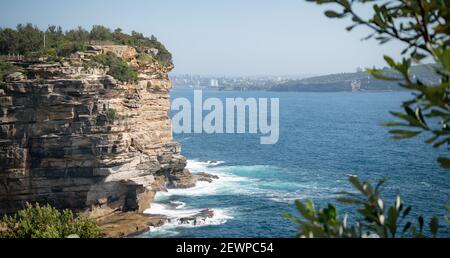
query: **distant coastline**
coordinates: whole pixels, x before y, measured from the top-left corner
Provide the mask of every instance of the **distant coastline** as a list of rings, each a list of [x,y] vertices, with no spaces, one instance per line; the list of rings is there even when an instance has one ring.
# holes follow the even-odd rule
[[[400,86],[398,81],[387,81],[376,79],[369,73],[360,69],[354,73],[342,73],[302,78],[291,76],[257,76],[225,77],[191,75],[171,76],[175,88],[183,89],[211,89],[225,91],[268,91],[291,92],[372,92],[404,91],[405,89]],[[431,69],[433,64],[413,66],[411,69],[411,75],[412,79],[418,80],[427,85],[431,85],[437,83],[438,79]],[[386,76],[395,77],[399,75],[387,68],[383,68],[383,71]]]

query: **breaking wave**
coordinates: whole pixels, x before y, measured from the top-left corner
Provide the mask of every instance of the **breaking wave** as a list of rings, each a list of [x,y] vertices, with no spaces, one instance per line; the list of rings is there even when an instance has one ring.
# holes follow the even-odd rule
[[[280,176],[284,171],[278,167],[272,166],[255,165],[249,166],[229,166],[223,161],[206,161],[188,160],[187,167],[193,174],[203,172],[219,176],[219,178],[210,183],[201,181],[197,183],[195,187],[184,189],[170,189],[166,192],[158,192],[153,203],[151,208],[145,211],[146,214],[163,215],[169,218],[169,222],[160,227],[151,227],[149,234],[152,237],[168,237],[177,235],[180,229],[186,228],[221,225],[226,223],[238,215],[236,207],[228,207],[224,206],[220,203],[209,204],[203,204],[206,207],[198,207],[203,201],[196,201],[203,197],[212,196],[239,196],[244,195],[259,198],[264,198],[272,201],[286,203],[292,203],[297,199],[309,196],[315,196],[315,198],[326,198],[330,196],[332,189],[324,189],[310,183],[303,182],[291,182],[279,180]],[[207,208],[213,210],[213,217],[204,219],[186,221],[181,219],[183,218],[196,216]]]

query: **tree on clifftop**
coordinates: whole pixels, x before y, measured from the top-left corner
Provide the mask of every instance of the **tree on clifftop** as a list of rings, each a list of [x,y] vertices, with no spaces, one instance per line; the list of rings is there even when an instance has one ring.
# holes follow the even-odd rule
[[[31,57],[67,57],[76,52],[85,50],[88,44],[100,43],[129,45],[141,50],[148,48],[153,48],[158,50],[154,59],[164,66],[168,66],[172,65],[172,56],[162,43],[157,40],[155,36],[147,37],[140,33],[133,31],[130,35],[125,33],[120,29],[113,30],[101,25],[94,25],[90,31],[88,31],[81,27],[64,32],[60,26],[51,25],[44,31],[29,23],[25,25],[19,24],[15,29],[7,28],[0,28],[0,55],[6,55],[11,54],[18,55],[23,55]]]

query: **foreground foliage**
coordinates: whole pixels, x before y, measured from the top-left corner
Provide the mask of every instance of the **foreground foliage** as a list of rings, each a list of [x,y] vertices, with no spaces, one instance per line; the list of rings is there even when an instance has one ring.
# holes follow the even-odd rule
[[[421,216],[417,218],[417,222],[408,221],[411,210],[411,206],[405,206],[399,195],[392,206],[387,206],[381,196],[381,191],[384,181],[381,181],[373,188],[369,182],[360,182],[357,177],[350,177],[349,180],[353,186],[358,192],[339,192],[337,202],[355,206],[358,216],[354,224],[349,223],[347,214],[341,219],[339,216],[337,208],[332,204],[328,204],[327,208],[321,208],[315,209],[312,199],[304,202],[296,201],[296,205],[300,218],[288,213],[284,213],[283,216],[291,220],[298,225],[299,230],[298,237],[341,238],[362,238],[369,237],[392,238],[409,236],[411,237],[422,238],[426,237],[424,232],[426,228],[424,218]],[[426,224],[432,237],[436,237],[440,226],[437,218],[434,217]]]
[[[339,6],[339,10],[328,10],[324,14],[331,18],[341,18],[350,17],[353,23],[347,28],[348,32],[359,26],[365,26],[373,32],[364,39],[375,38],[381,45],[392,40],[403,42],[405,47],[401,54],[404,58],[398,63],[388,56],[384,57],[390,68],[394,70],[397,74],[387,74],[385,70],[371,69],[367,70],[376,78],[388,81],[396,81],[401,86],[413,92],[413,98],[403,103],[404,112],[390,112],[402,121],[385,124],[397,128],[390,131],[395,139],[411,138],[423,133],[428,133],[431,137],[425,141],[435,147],[446,145],[450,149],[450,101],[449,97],[450,83],[450,2],[445,0],[406,0],[394,1],[356,0],[307,0],[321,4],[332,4]],[[392,206],[386,207],[380,195],[383,181],[379,182],[373,189],[369,182],[362,183],[355,177],[350,177],[350,181],[359,193],[340,192],[338,202],[356,206],[356,223],[349,223],[347,214],[341,221],[335,205],[329,204],[327,208],[320,208],[316,210],[311,199],[305,202],[297,201],[296,205],[301,217],[299,218],[285,212],[284,216],[299,224],[299,237],[373,237],[392,238],[402,236],[425,237],[425,222],[422,216],[418,217],[417,222],[406,221],[411,210],[411,206],[405,208],[399,195]],[[422,78],[414,76],[411,72],[412,63],[422,64],[430,59],[434,61],[434,65],[427,65],[439,80],[425,83]],[[429,230],[427,234],[436,238],[440,226],[437,218],[433,217],[427,224]],[[363,18],[354,8],[359,5],[370,5],[373,11],[369,18]],[[446,157],[439,157],[438,162],[445,168],[450,168],[450,159]],[[447,227],[449,222],[447,218]]]
[[[353,23],[346,29],[350,31],[357,26],[366,26],[373,32],[364,39],[374,38],[381,44],[394,40],[404,43],[405,47],[402,52],[403,58],[399,63],[388,56],[384,57],[388,65],[397,72],[399,76],[388,76],[381,70],[369,69],[373,76],[380,79],[391,81],[398,81],[399,85],[413,92],[414,98],[403,103],[404,112],[391,112],[395,117],[400,118],[400,122],[387,123],[387,126],[399,127],[390,131],[396,139],[410,138],[426,132],[429,136],[425,143],[431,144],[435,147],[446,145],[448,150],[450,146],[450,101],[449,97],[450,81],[450,1],[441,0],[376,1],[372,0],[308,0],[321,4],[338,4],[339,10],[326,10],[325,15],[331,18],[341,18],[350,17]],[[436,64],[428,66],[439,79],[437,83],[427,84],[421,79],[411,75],[411,63],[430,62],[431,59]],[[373,10],[372,16],[366,19],[356,12],[355,6],[360,5],[371,5]],[[442,156],[437,161],[445,168],[450,168],[450,158]]]
[[[72,211],[68,210],[65,210],[61,212],[47,204],[44,206],[27,204],[24,209],[11,216],[5,216],[0,222],[0,238],[64,238],[73,235],[83,238],[96,238],[101,237],[102,233],[94,220],[85,217],[81,215],[74,215]]]

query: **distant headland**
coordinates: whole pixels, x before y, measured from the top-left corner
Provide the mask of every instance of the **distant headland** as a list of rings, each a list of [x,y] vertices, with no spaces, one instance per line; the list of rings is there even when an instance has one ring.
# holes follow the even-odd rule
[[[175,87],[186,88],[194,88],[223,90],[248,91],[271,91],[290,92],[294,91],[303,92],[341,92],[374,91],[400,91],[404,90],[397,81],[388,81],[376,79],[369,72],[359,69],[353,73],[340,73],[310,77],[301,78],[300,76],[291,76],[287,75],[281,76],[211,76],[189,75],[176,75],[170,76],[173,82]],[[439,79],[431,69],[432,64],[428,65],[419,65],[411,67],[411,77],[414,79],[419,79],[425,84],[433,84]],[[383,73],[390,76],[396,76],[395,72],[388,68],[383,68]]]

